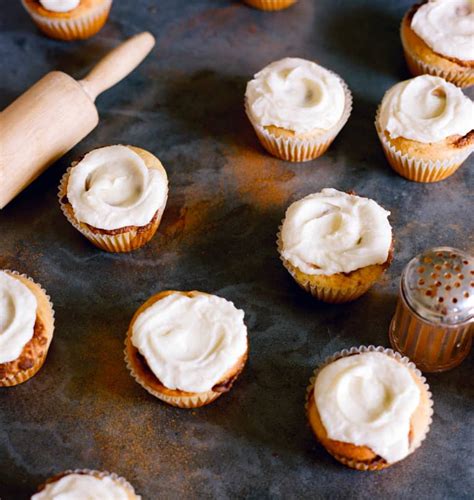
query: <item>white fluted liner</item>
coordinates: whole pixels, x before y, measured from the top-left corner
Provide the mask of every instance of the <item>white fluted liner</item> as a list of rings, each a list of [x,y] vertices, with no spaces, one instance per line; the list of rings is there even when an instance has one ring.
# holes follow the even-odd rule
[[[339,79],[344,90],[345,98],[344,110],[338,123],[324,133],[313,137],[308,137],[303,139],[296,136],[292,137],[275,136],[253,119],[249,109],[247,100],[245,98],[245,107],[246,113],[261,143],[269,153],[281,159],[294,162],[303,162],[312,160],[320,156],[325,152],[347,122],[352,110],[352,95],[348,87],[342,78],[331,70],[331,73]]]
[[[283,246],[281,235],[281,231],[284,220],[283,219],[278,229],[276,242],[280,258],[285,268],[301,288],[317,299],[327,303],[331,303],[336,304],[348,302],[355,300],[364,294],[374,285],[376,281],[368,281],[364,283],[359,283],[357,286],[341,288],[329,287],[322,286],[312,283],[309,279],[303,280],[297,273],[297,268],[291,262],[284,258],[282,254]]]
[[[465,88],[474,85],[474,68],[467,68],[464,70],[459,70],[455,69],[449,70],[443,69],[437,66],[428,64],[416,57],[409,49],[402,34],[401,38],[403,50],[407,65],[411,73],[415,76],[426,74],[440,77],[460,87]],[[400,33],[403,33],[402,28]]]
[[[369,345],[349,348],[341,350],[326,358],[313,372],[306,390],[306,398],[305,409],[308,413],[308,405],[309,397],[314,388],[316,379],[319,373],[324,367],[341,358],[357,354],[372,352],[382,353],[387,355],[401,363],[409,369],[422,383],[426,391],[428,399],[428,423],[424,433],[410,450],[410,454],[420,447],[428,433],[432,422],[433,406],[432,394],[424,376],[412,361],[407,357],[391,349],[380,346]],[[351,468],[363,471],[372,470],[380,470],[391,465],[382,460],[369,464],[352,460],[333,453],[327,450],[336,460]]]
[[[85,12],[76,18],[75,17],[67,18],[46,17],[40,15],[36,12],[29,9],[27,2],[22,0],[23,5],[28,12],[39,29],[49,36],[64,40],[71,40],[88,38],[98,32],[102,27],[107,19],[112,4],[112,0],[105,0],[89,12]]]
[[[12,387],[27,381],[39,371],[44,363],[54,334],[55,320],[55,312],[51,298],[46,291],[41,285],[25,274],[9,269],[2,269],[2,271],[6,272],[12,276],[19,276],[27,280],[39,288],[48,302],[52,317],[51,334],[50,333],[48,344],[45,349],[44,355],[39,363],[35,363],[30,369],[24,370],[14,375],[10,375],[6,378],[0,380],[0,387]]]
[[[67,184],[70,172],[73,167],[71,165],[62,176],[58,190],[58,198],[61,209],[63,213],[72,226],[76,229],[95,245],[101,249],[110,252],[128,252],[140,248],[146,244],[154,235],[159,226],[167,201],[168,191],[162,205],[158,210],[156,218],[153,224],[147,230],[131,229],[126,232],[116,234],[96,233],[89,230],[85,224],[81,224],[74,216],[73,211],[70,207],[63,202],[63,198],[67,195]]]
[[[415,157],[402,152],[397,149],[387,140],[380,124],[380,105],[376,111],[375,126],[377,133],[387,159],[392,168],[400,175],[412,181],[428,183],[440,181],[452,175],[470,155],[474,149],[474,145],[459,154],[453,156],[448,159],[433,161]]]
[[[253,7],[263,10],[268,11],[272,11],[284,9],[289,7],[294,4],[298,0],[244,0],[247,4]]]

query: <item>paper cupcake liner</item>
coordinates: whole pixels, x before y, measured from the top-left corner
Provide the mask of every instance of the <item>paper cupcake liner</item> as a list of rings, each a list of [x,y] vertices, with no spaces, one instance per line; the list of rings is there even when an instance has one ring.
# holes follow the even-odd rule
[[[69,41],[79,39],[86,39],[97,33],[103,26],[107,20],[112,3],[112,0],[106,0],[101,4],[97,6],[89,12],[86,12],[76,18],[58,18],[42,16],[35,12],[29,9],[27,2],[22,0],[23,5],[28,12],[39,29],[48,36],[57,39]]]
[[[67,194],[67,183],[72,167],[69,167],[64,174],[61,179],[58,191],[58,197],[60,206],[63,213],[72,226],[87,238],[92,243],[101,249],[113,253],[120,253],[129,252],[140,248],[150,241],[158,229],[167,201],[167,194],[162,205],[158,210],[154,223],[145,230],[132,229],[126,232],[112,235],[112,234],[95,233],[88,229],[86,225],[79,222],[74,215],[73,208],[69,205],[64,203],[63,199]]]
[[[133,486],[124,478],[114,473],[111,473],[107,471],[100,471],[88,469],[77,469],[73,470],[67,470],[52,477],[47,480],[42,484],[38,488],[37,492],[42,491],[47,485],[55,482],[70,474],[76,474],[87,475],[95,477],[100,479],[108,477],[120,485],[136,500],[141,500],[141,496],[136,493]]]
[[[289,261],[283,257],[282,253],[283,247],[281,236],[282,221],[277,234],[277,246],[280,258],[283,265],[300,287],[317,299],[327,303],[333,303],[335,304],[349,302],[357,299],[365,293],[377,282],[378,278],[352,287],[332,287],[322,286],[311,282],[309,278],[305,279],[305,274],[300,271],[300,275],[298,275],[298,268]]]
[[[437,66],[431,65],[424,62],[415,56],[405,45],[402,38],[402,44],[407,65],[411,73],[415,76],[426,74],[440,77],[460,87],[465,88],[474,85],[474,71],[471,67],[464,70],[458,70],[454,69],[450,70],[443,69]]]
[[[33,279],[26,275],[9,269],[2,269],[12,276],[19,276],[27,280],[39,288],[47,301],[50,309],[52,318],[51,331],[46,348],[45,348],[44,353],[40,358],[36,359],[34,366],[26,370],[23,370],[15,374],[9,375],[4,378],[0,378],[0,387],[10,387],[18,385],[25,382],[34,376],[42,367],[46,359],[52,339],[54,333],[55,315],[53,304],[50,297],[42,286],[34,281]]]
[[[351,113],[352,107],[352,95],[348,87],[341,77],[332,71],[331,73],[339,79],[343,87],[345,96],[345,103],[343,113],[337,124],[323,134],[313,137],[306,138],[275,136],[254,120],[250,112],[247,100],[245,100],[245,107],[246,113],[262,145],[270,154],[284,160],[295,162],[303,162],[312,160],[322,155],[328,148],[334,140],[346,123]]]
[[[408,179],[413,181],[426,183],[437,182],[447,178],[453,174],[470,155],[474,147],[469,148],[459,154],[444,160],[428,160],[414,157],[400,151],[395,148],[386,138],[379,124],[380,105],[376,112],[375,126],[386,157],[392,168],[400,175]]]
[[[244,0],[245,3],[255,8],[266,11],[272,11],[281,10],[289,7],[294,4],[298,0]]]
[[[46,353],[41,358],[35,361],[35,365],[31,368],[17,373],[18,374],[10,375],[4,379],[0,379],[0,387],[13,387],[28,381],[30,379],[41,369],[46,359]]]
[[[128,347],[129,340],[128,335],[125,341],[125,346],[124,355],[127,368],[134,380],[150,394],[168,404],[176,407],[190,409],[208,405],[224,393],[209,391],[201,393],[194,393],[191,395],[184,394],[181,396],[173,396],[163,393],[152,388],[143,380],[135,370],[132,362],[129,356]]]
[[[325,359],[314,371],[310,379],[306,392],[305,412],[308,413],[309,405],[309,397],[314,389],[316,379],[319,373],[324,367],[341,358],[357,354],[372,352],[377,352],[385,354],[391,357],[406,366],[421,382],[426,390],[428,401],[428,422],[424,432],[410,450],[410,454],[420,447],[422,442],[424,441],[429,431],[432,422],[433,408],[433,401],[429,386],[421,372],[410,359],[391,349],[380,346],[369,345],[349,348],[339,351]],[[370,471],[381,470],[388,467],[393,464],[388,463],[383,460],[379,460],[368,464],[364,462],[356,461],[337,454],[333,453],[325,448],[334,458],[348,467],[362,471]]]

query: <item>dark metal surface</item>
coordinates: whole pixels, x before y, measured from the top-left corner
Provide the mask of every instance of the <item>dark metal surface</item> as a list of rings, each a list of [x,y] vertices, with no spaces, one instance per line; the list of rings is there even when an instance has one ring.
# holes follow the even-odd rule
[[[61,69],[79,78],[104,53],[125,37],[147,28],[157,36],[156,48],[143,65],[129,78],[99,98],[100,127],[0,213],[0,268],[11,268],[30,275],[47,289],[56,305],[56,331],[46,364],[32,380],[19,387],[0,390],[0,498],[26,499],[45,478],[63,469],[88,467],[114,471],[128,478],[145,498],[468,498],[474,487],[472,454],[473,424],[472,356],[452,372],[428,376],[435,402],[434,423],[425,444],[412,456],[382,473],[360,473],[340,466],[316,443],[306,423],[303,406],[306,385],[314,366],[338,349],[363,344],[388,345],[388,327],[395,307],[399,274],[410,258],[429,246],[450,245],[473,252],[472,204],[467,196],[472,185],[472,158],[450,179],[434,185],[414,184],[394,174],[384,159],[373,125],[376,107],[387,87],[408,76],[403,61],[397,26],[410,0],[300,0],[294,8],[278,13],[262,13],[230,0],[167,0],[115,1],[109,21],[99,35],[85,42],[65,43],[46,39],[38,33],[18,1],[0,1],[0,106],[4,106],[49,70]],[[127,374],[122,353],[125,332],[134,310],[153,293],[167,288],[204,290],[223,296],[245,310],[251,345],[250,362],[233,390],[208,407],[193,411],[170,408],[149,395]],[[395,260],[382,282],[355,303],[337,306],[318,304],[298,288],[279,261],[274,236],[288,203],[324,187],[352,190],[375,199],[390,211],[396,239]],[[111,255],[95,249],[65,221],[56,199],[57,183],[70,161],[98,145],[132,143],[159,155],[170,176],[170,197],[159,232],[148,246],[130,255]],[[307,164],[289,164],[268,156],[260,146],[242,110],[245,82],[267,63],[290,54],[316,60],[342,75],[353,91],[355,106],[348,124],[325,156]]]

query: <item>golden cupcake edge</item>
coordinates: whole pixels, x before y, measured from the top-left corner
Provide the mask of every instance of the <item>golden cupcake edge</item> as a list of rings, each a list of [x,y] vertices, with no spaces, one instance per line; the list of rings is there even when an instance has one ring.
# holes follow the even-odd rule
[[[357,269],[349,273],[338,273],[330,275],[310,275],[305,273],[282,256],[283,245],[281,234],[282,225],[280,225],[277,237],[277,246],[280,258],[284,266],[299,286],[318,300],[328,303],[336,304],[350,302],[356,300],[364,294],[379,280],[391,263],[393,258],[394,246],[393,238],[386,263],[380,264],[376,264]]]
[[[431,392],[425,378],[412,362],[408,358],[393,350],[379,346],[370,345],[344,349],[325,359],[323,363],[314,370],[306,391],[305,411],[311,429],[315,437],[331,456],[347,467],[361,471],[376,471],[384,469],[393,465],[377,455],[367,446],[359,446],[330,439],[327,434],[318,412],[314,398],[314,385],[319,372],[326,366],[341,358],[369,352],[378,352],[386,355],[394,359],[408,368],[420,391],[420,403],[411,418],[409,438],[411,446],[409,455],[418,449],[428,434],[432,422],[433,404]]]
[[[343,88],[345,99],[343,112],[339,120],[332,128],[325,130],[318,129],[306,133],[298,134],[290,130],[275,126],[262,126],[254,120],[248,106],[247,98],[245,100],[245,110],[249,120],[252,125],[259,140],[262,145],[271,155],[286,161],[297,162],[305,162],[316,159],[324,154],[347,122],[350,116],[352,109],[352,95],[347,85],[341,77],[328,69],[328,71],[338,78]]]
[[[0,363],[0,387],[10,387],[18,385],[27,381],[35,375],[41,368],[45,362],[54,333],[54,324],[55,320],[54,309],[50,297],[40,285],[24,274],[9,270],[4,270],[7,274],[23,283],[34,295],[37,301],[37,306],[36,319],[33,336],[30,340],[24,347],[21,354],[17,359],[4,363]]]
[[[61,179],[58,191],[58,197],[60,206],[63,213],[71,225],[87,238],[92,243],[99,248],[111,253],[126,253],[140,248],[149,242],[155,234],[160,224],[167,202],[168,188],[164,200],[149,223],[144,226],[127,226],[114,230],[104,230],[96,228],[77,220],[72,206],[67,199],[67,187],[70,174],[76,163],[75,161],[66,171]],[[167,179],[166,171],[158,158],[145,150],[134,146],[126,146],[141,157],[148,169],[157,169]]]
[[[245,3],[250,6],[264,11],[273,11],[282,10],[288,8],[294,4],[295,4],[297,0],[244,0]]]
[[[37,0],[22,0],[23,5],[36,25],[43,33],[49,37],[61,40],[68,41],[89,38],[97,33],[104,25],[109,15],[113,0],[82,0],[80,5],[75,9],[68,12],[60,13],[49,11],[43,8]]]
[[[375,127],[386,158],[391,167],[400,175],[412,181],[426,183],[438,182],[447,178],[454,174],[474,150],[474,130],[463,137],[457,136],[449,137],[440,143],[431,143],[427,144],[403,138],[392,139],[388,133],[382,127],[380,123],[380,104],[376,112]]]
[[[447,57],[437,53],[430,48],[422,38],[417,35],[411,27],[411,22],[414,15],[418,9],[423,3],[419,3],[411,7],[403,17],[400,29],[400,36],[407,65],[411,73],[415,76],[426,74],[441,77],[450,82],[460,87],[468,87],[474,84],[474,61],[462,61]]]
[[[127,368],[134,379],[140,385],[149,393],[162,401],[175,407],[191,409],[200,407],[211,403],[224,393],[230,390],[245,366],[248,358],[248,342],[246,352],[240,357],[234,365],[211,390],[199,393],[182,391],[178,389],[170,389],[163,385],[151,370],[145,360],[132,343],[131,340],[133,325],[139,315],[146,309],[158,301],[171,294],[178,293],[186,296],[193,297],[197,295],[208,295],[203,292],[195,291],[182,292],[182,291],[167,290],[155,294],[139,307],[132,318],[126,335],[124,355]]]

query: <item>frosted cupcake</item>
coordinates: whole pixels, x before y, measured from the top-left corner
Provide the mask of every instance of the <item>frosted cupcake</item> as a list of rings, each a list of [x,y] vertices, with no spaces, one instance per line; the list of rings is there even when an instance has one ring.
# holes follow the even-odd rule
[[[248,351],[247,335],[243,311],[236,309],[233,303],[219,297],[195,291],[188,292],[166,291],[153,296],[138,309],[132,320],[127,334],[125,354],[126,363],[136,381],[150,393],[170,405],[186,408],[193,408],[209,404],[222,394],[229,391],[245,365]]]
[[[389,212],[385,210],[374,201],[369,199],[327,188],[293,203],[287,210],[278,235],[278,248],[283,264],[299,285],[317,299],[331,303],[339,303],[355,300],[367,291],[381,276],[392,260],[392,231],[388,220]]]
[[[36,374],[45,361],[54,330],[54,313],[52,305],[48,296],[41,286],[33,282],[30,278],[12,271],[0,270],[0,387],[14,386],[26,381]]]
[[[273,11],[285,9],[296,3],[296,0],[244,0],[247,4],[258,9],[266,11]]]
[[[336,74],[311,61],[298,58],[286,58],[272,63],[255,75],[253,80],[248,82],[245,97],[246,112],[260,141],[270,154],[285,160],[298,162],[315,159],[324,153],[348,120],[352,107],[351,93],[343,80]]]
[[[111,252],[127,252],[141,247],[153,237],[160,223],[167,199],[168,189],[167,174],[160,161],[150,153],[142,149],[131,146],[116,145],[96,149],[85,155],[80,161],[73,163],[63,177],[59,189],[59,198],[62,210],[71,224],[99,248]]]
[[[32,18],[34,22],[43,33],[53,38],[64,40],[86,39],[97,33],[103,26],[107,20],[112,3],[112,0],[22,0],[23,5]]]
[[[331,455],[346,466],[360,470],[381,470],[405,458],[419,447],[429,431],[433,411],[430,391],[425,379],[410,361],[389,349],[370,346],[344,350],[328,359],[315,373],[308,388],[306,408],[310,425],[317,439]]]
[[[431,0],[413,6],[404,17],[401,26],[401,38],[407,63],[409,68],[413,75],[428,74],[439,76],[461,87],[466,87],[474,84],[474,3],[470,0]]]
[[[84,469],[85,470],[67,471],[57,475],[48,480],[45,484],[41,485],[38,492],[31,497],[31,500],[49,500],[72,499],[107,500],[141,500],[140,496],[136,494],[132,485],[123,478],[113,473],[103,472]]]
[[[375,125],[387,159],[395,171],[408,179],[420,182],[435,182],[446,178],[453,174],[467,158],[474,149],[474,103],[457,87],[441,78],[428,75],[424,75],[398,83],[387,91],[377,112]]]

